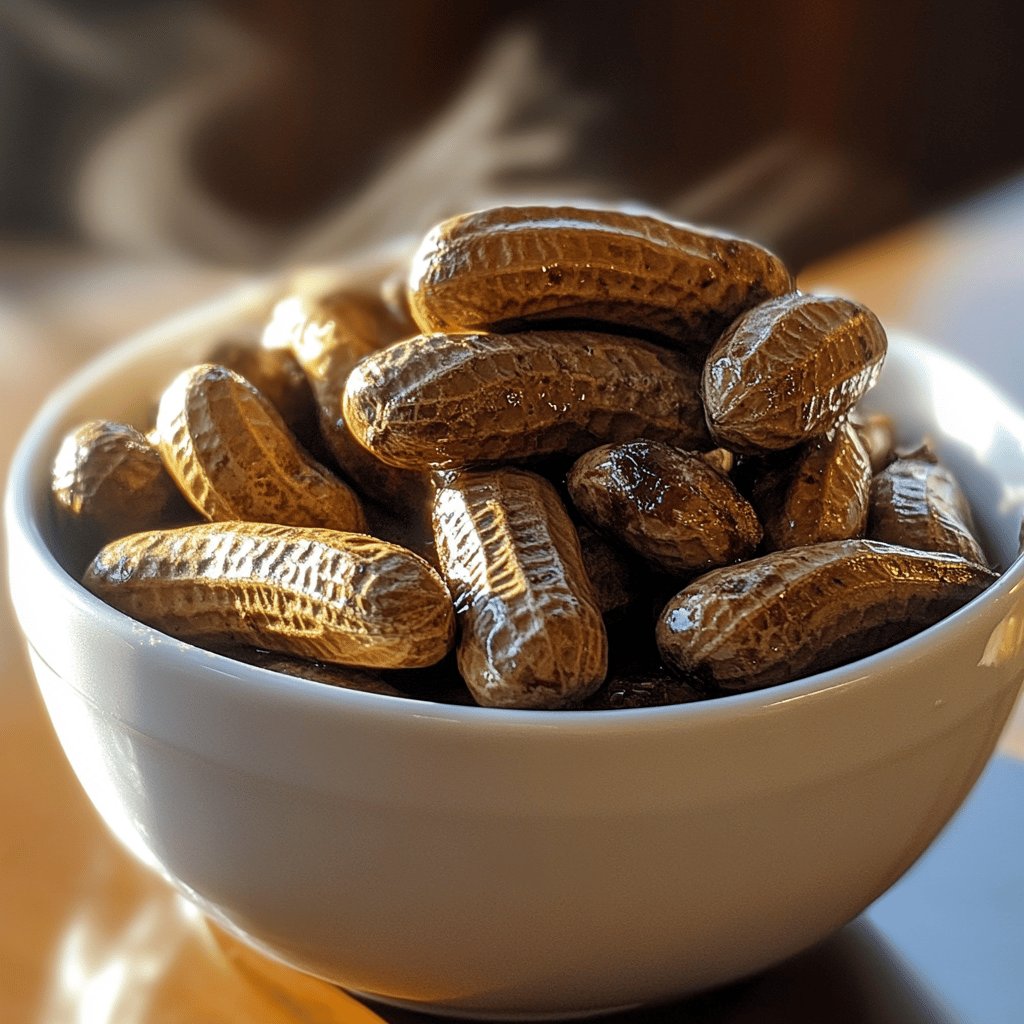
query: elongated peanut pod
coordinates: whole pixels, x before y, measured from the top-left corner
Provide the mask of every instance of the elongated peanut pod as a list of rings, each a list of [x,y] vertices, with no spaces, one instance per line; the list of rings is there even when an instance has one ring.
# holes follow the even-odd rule
[[[870,458],[855,427],[845,422],[830,434],[809,442],[795,451],[782,465],[768,469],[758,478],[753,491],[753,502],[764,528],[767,551],[864,536],[868,521],[868,502],[872,479]]]
[[[948,551],[982,564],[989,564],[974,531],[972,512],[964,492],[947,468],[925,459],[897,459],[873,479],[870,490],[869,535],[875,539],[927,551]]]
[[[427,235],[413,260],[409,282],[411,312],[424,332],[493,329],[522,329],[527,323],[574,319],[656,333],[679,343],[707,347],[736,316],[765,299],[791,291],[794,282],[780,259],[756,244],[643,215],[571,207],[501,207],[463,215],[441,223]]]
[[[718,472],[697,453],[687,453],[658,442],[639,440],[617,445],[602,446],[584,454],[574,464],[567,477],[568,490],[575,506],[595,525],[618,538],[653,565],[669,573],[691,574],[751,556],[762,538],[761,526],[753,509],[726,476]]]
[[[790,448],[836,427],[877,379],[887,347],[886,335],[876,316],[864,307],[844,299],[795,293],[763,303],[741,316],[712,347],[704,367],[702,391],[710,431],[719,444],[736,452],[754,454]]]
[[[157,432],[163,460],[185,495],[209,520],[244,520],[357,531],[365,529],[365,520],[359,500],[352,490],[299,447],[277,411],[249,382],[223,367],[205,363],[181,373],[162,396],[157,421]]]
[[[105,547],[86,571],[82,583],[108,604],[171,636],[220,649],[247,645],[326,662],[380,668],[425,667],[442,659],[453,641],[454,617],[451,598],[442,580],[424,561],[403,548],[364,535],[319,529],[246,522],[223,522],[132,535]]]
[[[985,589],[997,576],[984,567],[951,554],[928,553],[857,538],[790,549],[708,573],[687,586],[666,605],[657,627],[657,644],[666,663],[685,675],[692,674],[732,691],[754,690],[841,665],[899,642],[942,619]]]
[[[553,331],[506,335],[426,335],[402,341],[362,361],[350,374],[344,397],[344,416],[357,439],[379,458],[396,466],[454,468],[554,454],[577,455],[599,444],[647,436],[689,448],[710,447],[699,394],[699,369],[687,356],[638,340],[591,332]]]
[[[457,656],[460,671],[476,702],[489,706],[544,709],[565,707],[586,698],[601,684],[607,669],[607,640],[602,617],[583,566],[578,540],[553,485],[535,474],[509,469],[458,473],[438,489],[434,509],[435,540],[443,574],[454,597],[461,630]]]

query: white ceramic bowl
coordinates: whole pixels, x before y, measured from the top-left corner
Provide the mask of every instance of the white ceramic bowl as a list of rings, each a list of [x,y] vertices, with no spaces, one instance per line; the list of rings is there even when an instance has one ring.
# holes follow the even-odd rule
[[[63,432],[89,417],[131,418],[174,372],[200,354],[237,311],[238,297],[175,322],[108,354],[59,391],[31,426],[12,467],[6,510],[12,592],[43,697],[70,762],[101,815],[120,839],[229,930],[286,963],[385,1001],[454,1014],[520,1018],[589,1013],[682,995],[760,970],[821,939],[865,908],[910,866],[961,803],[994,748],[1024,672],[1024,564],[1018,561],[987,592],[940,624],[885,652],[820,675],[764,691],[686,706],[611,712],[523,712],[431,704],[333,688],[239,664],[168,638],[104,606],[64,573],[53,558],[46,506],[49,465]],[[964,366],[897,335],[871,406],[894,412],[908,441],[926,431],[969,490],[992,552],[1007,566],[1015,556],[1024,498],[1024,420]]]

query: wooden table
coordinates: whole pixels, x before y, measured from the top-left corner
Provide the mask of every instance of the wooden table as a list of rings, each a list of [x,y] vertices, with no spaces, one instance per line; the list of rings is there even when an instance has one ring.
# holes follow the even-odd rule
[[[377,1020],[373,1012],[337,989],[271,963],[212,930],[183,900],[124,853],[105,832],[66,765],[34,690],[5,598],[0,636],[0,821],[7,823],[0,842],[0,1021],[15,1024],[184,1024],[196,1021],[273,1024]],[[822,1021],[864,1024],[1016,1024],[1024,1017],[1024,716],[1019,710],[1000,743],[1000,751],[963,809],[925,857],[885,896],[828,942],[766,975],[681,1004],[623,1016],[629,1021],[720,1022]],[[868,303],[887,323],[915,331],[971,361],[1024,405],[1024,374],[1020,372],[1018,300],[1024,291],[1024,177],[938,218],[908,228],[807,271],[800,281],[806,289],[840,291]],[[15,438],[54,381],[105,344],[235,283],[237,275],[215,268],[172,264],[136,265],[73,252],[0,248],[0,403],[8,422],[0,443],[0,464],[6,470]],[[417,1019],[415,1014],[378,1010],[395,1024]]]

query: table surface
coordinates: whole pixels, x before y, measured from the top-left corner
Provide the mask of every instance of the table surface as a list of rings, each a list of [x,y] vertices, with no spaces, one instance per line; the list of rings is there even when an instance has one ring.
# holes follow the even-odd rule
[[[248,950],[209,926],[187,903],[135,861],[110,838],[75,781],[41,708],[5,597],[0,612],[0,819],[9,824],[0,837],[0,1023],[171,1024],[199,1021],[275,1024],[420,1020],[416,1014],[365,1006],[328,984],[302,976]],[[865,1024],[1016,1024],[1024,1018],[1024,773],[1024,712],[1019,705],[995,757],[963,808],[920,862],[867,912],[822,945],[759,977],[683,1003],[621,1015],[623,1021],[724,1022],[824,1021]],[[908,227],[804,272],[799,283],[808,290],[841,292],[869,304],[885,323],[913,331],[962,356],[1024,405],[1024,379],[1016,353],[1020,328],[1016,306],[1024,290],[1024,176],[935,218]],[[110,342],[233,285],[239,276],[221,269],[168,262],[142,264],[64,250],[0,245],[0,406],[8,420],[0,446],[0,465],[5,475],[14,441],[53,382]]]

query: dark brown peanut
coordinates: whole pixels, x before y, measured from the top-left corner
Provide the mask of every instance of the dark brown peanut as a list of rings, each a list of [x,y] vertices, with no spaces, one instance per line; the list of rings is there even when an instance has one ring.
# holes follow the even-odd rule
[[[850,421],[858,433],[870,460],[872,471],[875,475],[882,471],[896,458],[895,449],[895,428],[891,417],[881,413],[862,415],[855,409],[851,415]]]
[[[926,459],[897,459],[873,479],[870,491],[869,535],[874,539],[926,551],[952,552],[972,561],[987,565],[988,561],[975,534],[971,510],[965,495],[953,475],[944,467]]]
[[[572,320],[619,325],[633,332],[652,332],[680,343],[706,348],[737,315],[765,299],[791,291],[794,283],[780,259],[752,242],[714,235],[690,226],[623,212],[533,206],[496,208],[452,218],[428,233],[413,261],[410,277],[410,304],[413,315],[424,333],[467,330],[522,329],[530,323]]]
[[[506,468],[455,474],[438,489],[434,515],[435,539],[442,572],[454,597],[461,633],[457,654],[460,671],[476,702],[487,706],[544,709],[562,708],[585,699],[603,682],[607,668],[607,640],[602,617],[583,565],[578,540],[565,510],[552,484],[535,474]]]
[[[887,346],[885,333],[876,317],[864,307],[844,299],[795,293],[766,302],[741,316],[714,345],[704,367],[702,391],[709,427],[717,443],[734,451],[753,454],[788,449],[836,427],[877,379]]]
[[[761,540],[761,527],[753,509],[726,477],[708,464],[700,454],[684,452],[658,442],[639,440],[616,445],[603,446],[582,455],[569,472],[566,482],[574,505],[596,526],[612,534],[659,569],[675,574],[690,574],[751,556]]]
[[[62,529],[73,544],[78,570],[106,543],[115,538],[144,529],[152,529],[186,522],[195,517],[163,465],[159,451],[135,428],[122,423],[94,420],[82,425],[65,437],[52,466],[51,493]]]
[[[553,331],[506,335],[426,335],[403,341],[361,362],[350,374],[343,402],[344,416],[357,439],[385,462],[411,468],[430,466],[452,468],[560,454],[577,455],[597,444],[648,436],[689,448],[710,447],[699,395],[699,369],[684,355],[641,341],[591,332]]]
[[[997,577],[988,569],[955,555],[922,552],[869,540],[857,539],[790,549],[708,573],[684,588],[665,608],[657,626],[657,644],[666,664],[687,676],[693,675],[729,691],[755,690],[838,666],[888,647],[939,621],[985,589]]]
[[[576,528],[585,569],[592,585],[595,598],[602,613],[606,615],[623,610],[633,604],[641,595],[647,574],[642,564],[632,553],[584,523],[577,523]]]
[[[280,524],[357,531],[365,529],[365,519],[359,500],[350,488],[309,456],[297,443],[274,408],[248,381],[225,368],[206,363],[181,373],[162,396],[157,423],[163,460],[184,494],[203,515],[212,520],[241,519]]]
[[[612,674],[597,692],[579,706],[579,710],[618,710],[651,707],[695,702],[706,699],[708,695],[692,683],[677,677],[663,667]]]
[[[332,663],[378,668],[411,668],[432,665],[443,658],[453,642],[454,616],[450,595],[436,572],[411,552],[368,536],[328,530],[247,522],[224,522],[136,534],[111,543],[98,554],[83,578],[84,585],[108,604],[169,635],[214,648],[249,646]]]
[[[767,469],[754,486],[753,501],[764,529],[766,551],[863,536],[867,527],[869,495],[872,477],[870,460],[857,431],[848,424],[842,424],[833,433],[805,444],[781,465]]]

